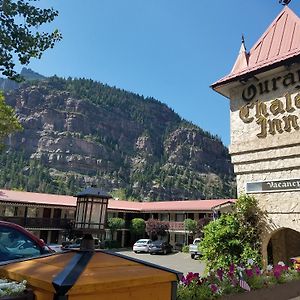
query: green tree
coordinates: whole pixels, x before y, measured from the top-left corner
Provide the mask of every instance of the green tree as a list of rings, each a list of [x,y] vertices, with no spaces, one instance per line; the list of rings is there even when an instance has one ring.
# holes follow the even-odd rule
[[[23,66],[29,63],[31,58],[41,58],[43,52],[49,48],[53,48],[54,44],[61,39],[61,35],[56,29],[51,33],[39,32],[38,29],[41,24],[52,22],[58,14],[58,12],[52,8],[44,9],[39,8],[34,5],[30,4],[30,2],[36,2],[33,0],[0,0],[0,25],[1,29],[0,34],[0,70],[2,74],[10,79],[18,81],[21,79],[19,74],[15,70],[15,65],[14,60],[16,55],[19,61]]]
[[[115,218],[109,218],[108,221],[108,228],[109,228],[111,232],[112,238],[113,240],[114,234],[118,229],[120,229],[124,228],[125,224],[125,220],[121,218],[117,218],[117,217]]]
[[[190,236],[190,235],[194,237],[195,234],[197,233],[198,225],[197,221],[193,220],[189,218],[188,218],[184,220],[184,227],[185,231],[189,232],[188,233],[188,236]],[[186,236],[186,245],[188,242],[188,240]]]
[[[0,91],[0,148],[3,147],[3,139],[7,137],[10,134],[16,131],[18,131],[22,129],[22,127],[18,121],[18,120],[14,112],[13,108],[6,104],[4,98],[3,94]]]
[[[189,234],[194,234],[192,235],[196,234],[197,230],[197,221],[196,221],[188,218],[184,220],[184,227],[186,231],[188,231]]]
[[[238,199],[232,213],[224,214],[218,219],[209,223],[209,224],[204,227],[204,237],[200,243],[199,247],[205,261],[206,261],[208,270],[222,268],[228,268],[231,263],[246,265],[249,258],[258,264],[261,264],[260,245],[261,247],[260,234],[261,223],[263,220],[262,215],[257,205],[257,200],[253,197],[242,195]]]
[[[141,236],[145,233],[145,229],[146,225],[145,220],[141,218],[135,218],[131,220],[130,230],[135,237],[140,236]]]

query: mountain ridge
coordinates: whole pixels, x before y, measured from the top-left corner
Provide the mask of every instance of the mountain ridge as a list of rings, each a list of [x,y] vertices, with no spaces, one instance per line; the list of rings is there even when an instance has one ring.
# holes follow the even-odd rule
[[[91,184],[98,185],[119,198],[153,200],[176,200],[192,198],[234,198],[235,188],[233,171],[227,149],[218,138],[182,118],[165,104],[153,98],[142,96],[87,79],[63,79],[55,76],[50,78],[24,82],[15,89],[6,92],[6,102],[14,107],[25,130],[13,136],[8,140],[8,150],[0,155],[0,167],[10,156],[20,157],[22,168],[14,167],[20,177],[16,183],[11,179],[5,181],[2,171],[0,171],[0,186],[48,192],[65,193],[73,193]],[[30,186],[21,175],[47,178]],[[32,165],[43,174],[33,174]]]

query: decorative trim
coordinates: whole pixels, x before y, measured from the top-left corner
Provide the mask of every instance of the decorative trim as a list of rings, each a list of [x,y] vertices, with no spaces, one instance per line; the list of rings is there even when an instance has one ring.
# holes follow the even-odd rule
[[[68,299],[66,293],[70,290],[82,273],[92,257],[94,252],[87,251],[85,252],[76,252],[66,267],[58,274],[56,276],[52,282],[52,284],[55,288],[56,292],[53,299],[56,300],[63,300]]]

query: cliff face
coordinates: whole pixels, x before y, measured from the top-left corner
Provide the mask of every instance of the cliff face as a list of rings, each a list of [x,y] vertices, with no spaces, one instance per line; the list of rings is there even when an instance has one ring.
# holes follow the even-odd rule
[[[61,182],[59,189],[43,190],[39,187],[38,191],[68,193],[73,191],[63,188],[63,183],[72,178],[74,193],[89,184],[95,184],[114,194],[144,200],[184,199],[229,197],[234,196],[233,173],[227,150],[219,140],[195,126],[183,120],[167,106],[154,99],[147,99],[131,93],[90,81],[53,78],[42,81],[26,83],[6,94],[6,102],[14,107],[24,128],[23,132],[13,135],[8,141],[8,153],[21,150],[25,162],[19,172],[26,174],[32,160],[37,161],[40,168],[44,168],[50,175],[48,181]],[[20,187],[29,190],[34,189],[27,186]]]

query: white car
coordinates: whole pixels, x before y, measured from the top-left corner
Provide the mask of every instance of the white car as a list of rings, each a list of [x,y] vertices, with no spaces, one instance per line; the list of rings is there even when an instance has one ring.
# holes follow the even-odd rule
[[[54,251],[55,252],[63,252],[62,245],[58,244],[48,244],[48,247]]]
[[[142,252],[149,252],[149,246],[152,241],[151,239],[139,239],[133,246],[133,250],[135,253]]]

